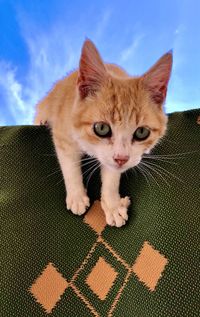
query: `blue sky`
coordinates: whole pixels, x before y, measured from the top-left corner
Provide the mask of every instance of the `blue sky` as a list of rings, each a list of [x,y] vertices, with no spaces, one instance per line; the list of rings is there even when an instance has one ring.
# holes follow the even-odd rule
[[[200,0],[150,0],[131,1],[127,0],[72,1],[60,0],[0,0],[0,125],[31,124],[33,118],[35,105],[48,91],[56,81],[78,66],[81,47],[83,42],[86,37],[90,38],[97,46],[104,60],[120,65],[133,75],[138,75],[144,72],[163,54],[173,48],[174,54],[174,64],[165,108],[167,112],[180,111],[200,107]]]

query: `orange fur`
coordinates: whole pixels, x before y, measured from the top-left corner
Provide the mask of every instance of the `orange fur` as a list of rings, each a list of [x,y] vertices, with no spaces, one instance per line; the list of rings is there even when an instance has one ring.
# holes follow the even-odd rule
[[[163,111],[162,106],[165,100],[172,64],[172,53],[167,53],[147,72],[143,75],[138,77],[131,77],[122,69],[118,66],[113,64],[104,64],[92,41],[86,40],[82,50],[79,69],[57,82],[51,91],[37,106],[35,122],[38,125],[47,121],[51,128],[56,150],[64,176],[68,197],[72,191],[70,183],[71,172],[66,164],[70,165],[72,170],[72,160],[78,159],[82,153],[86,153],[97,158],[106,172],[102,172],[102,177],[110,173],[110,177],[119,177],[115,175],[138,164],[143,154],[153,148],[166,131],[167,118]],[[97,122],[104,122],[112,128],[112,136],[108,138],[101,138],[94,133],[93,126]],[[107,196],[104,189],[104,184],[102,184],[102,199],[105,213],[107,217],[107,223],[119,226],[124,224],[126,216],[121,223],[118,216],[110,216],[111,212],[106,211],[105,202]],[[85,190],[81,184],[78,193],[82,195],[81,206],[74,207],[67,201],[67,206],[75,213],[82,214],[85,210],[88,202]],[[137,127],[148,127],[151,131],[150,135],[146,140],[138,142],[132,140],[132,136]],[[113,160],[116,155],[130,157],[128,162],[124,169],[118,169]],[[77,178],[76,184],[83,181],[79,170],[74,171]],[[124,207],[116,190],[115,191],[120,208],[127,208],[128,204]],[[74,200],[78,197],[71,199],[76,206]],[[109,210],[110,203],[106,202]],[[110,185],[106,185],[108,190]]]

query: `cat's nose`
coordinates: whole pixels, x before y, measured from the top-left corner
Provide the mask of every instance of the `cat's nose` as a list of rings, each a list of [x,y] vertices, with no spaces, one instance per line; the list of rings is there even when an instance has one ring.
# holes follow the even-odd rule
[[[125,156],[117,155],[119,156],[114,156],[113,158],[116,163],[117,163],[119,167],[123,166],[129,159],[129,156]]]

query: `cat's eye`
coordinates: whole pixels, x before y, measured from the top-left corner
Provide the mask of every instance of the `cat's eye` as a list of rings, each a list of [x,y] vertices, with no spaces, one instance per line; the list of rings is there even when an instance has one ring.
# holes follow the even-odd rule
[[[134,133],[133,136],[133,140],[139,141],[143,141],[147,139],[149,137],[150,133],[150,129],[146,127],[138,127]]]
[[[112,131],[110,125],[104,122],[98,122],[94,124],[93,129],[96,135],[102,138],[104,138],[111,137],[112,133]]]

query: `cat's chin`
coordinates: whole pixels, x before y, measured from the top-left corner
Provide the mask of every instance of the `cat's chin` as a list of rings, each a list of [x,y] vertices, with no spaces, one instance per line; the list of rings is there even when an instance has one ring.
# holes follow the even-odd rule
[[[121,166],[122,167],[115,165],[109,164],[105,164],[105,167],[113,171],[118,171],[116,172],[122,173],[128,170],[130,167],[127,167],[123,166],[125,167]]]

